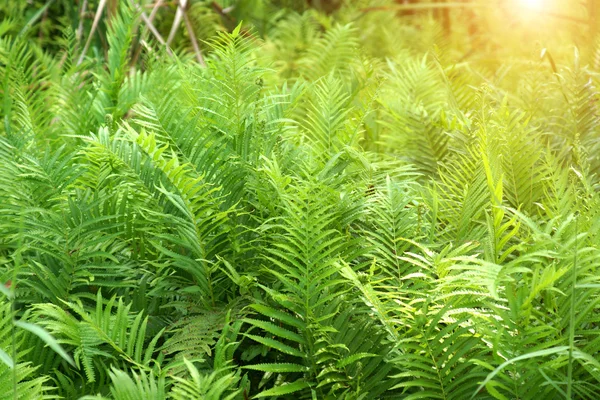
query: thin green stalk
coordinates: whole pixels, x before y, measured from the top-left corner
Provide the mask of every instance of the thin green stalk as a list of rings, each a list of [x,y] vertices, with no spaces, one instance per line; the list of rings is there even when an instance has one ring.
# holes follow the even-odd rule
[[[574,261],[572,273],[571,292],[569,331],[569,355],[567,377],[567,392],[566,396],[568,400],[572,398],[573,368],[573,352],[574,346],[575,324],[575,289],[577,278],[577,264],[578,242],[578,214],[575,217],[575,244]]]
[[[13,399],[17,400],[17,362],[16,339],[16,325],[14,319],[16,312],[16,290],[18,271],[21,265],[21,249],[23,249],[24,216],[25,215],[21,214],[19,225],[19,238],[17,246],[17,251],[15,252],[14,263],[14,268],[12,272],[12,276],[9,299],[10,303],[11,321],[11,354],[13,362]]]
[[[13,375],[13,400],[17,400],[17,370],[16,349],[16,345],[15,341],[16,333],[16,326],[13,321],[11,328],[11,346],[12,354],[11,354],[13,362],[13,371],[12,369]],[[12,298],[10,299],[11,305],[11,318],[14,316],[15,310],[15,303]]]

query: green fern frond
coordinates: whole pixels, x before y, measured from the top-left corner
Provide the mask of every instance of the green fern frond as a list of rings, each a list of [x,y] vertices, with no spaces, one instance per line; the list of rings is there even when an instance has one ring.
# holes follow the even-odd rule
[[[30,362],[23,361],[30,349],[25,348],[25,343],[23,335],[24,331],[14,329],[14,313],[11,303],[6,299],[4,295],[0,294],[0,387],[1,391],[0,398],[8,400],[11,399],[52,399],[57,398],[53,392],[55,388],[49,385],[49,377],[39,373],[38,368]]]
[[[198,370],[190,361],[184,358],[184,362],[189,372],[190,377],[186,379],[178,377],[174,377],[174,384],[169,394],[172,399],[177,400],[189,400],[193,399],[210,400],[231,400],[240,395],[241,389],[234,389],[240,380],[234,373],[223,373],[216,371],[209,374],[201,374]]]
[[[104,368],[107,360],[113,360],[122,364],[148,370],[153,362],[157,342],[162,334],[162,330],[149,341],[146,336],[148,317],[144,317],[143,313],[134,314],[130,312],[131,305],[125,305],[121,299],[116,304],[116,297],[111,298],[104,307],[101,291],[97,293],[95,310],[87,310],[81,302],[64,304],[78,317],[53,304],[40,304],[36,306],[36,314],[40,323],[48,329],[61,343],[74,348],[74,356],[77,366],[85,371],[88,381],[95,382],[97,378],[97,367]]]
[[[332,73],[339,74],[337,77],[351,75],[353,65],[357,62],[356,51],[358,44],[356,37],[357,32],[355,27],[350,24],[347,25],[337,25],[329,29],[317,40],[312,42],[310,47],[306,50],[306,56],[301,59],[300,64],[300,74],[306,76],[310,81],[315,81]]]

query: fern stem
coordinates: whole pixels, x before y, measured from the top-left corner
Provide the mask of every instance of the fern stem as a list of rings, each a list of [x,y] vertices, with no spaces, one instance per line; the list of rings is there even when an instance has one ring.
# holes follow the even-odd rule
[[[11,314],[10,318],[11,322],[11,353],[13,364],[12,378],[13,382],[13,399],[17,400],[17,360],[16,337],[16,325],[14,320],[16,313],[16,290],[18,271],[21,265],[21,249],[23,249],[24,216],[24,214],[21,214],[19,222],[19,235],[17,251],[15,253],[15,264],[10,288],[11,294],[9,299],[10,303],[10,310]]]
[[[442,392],[443,400],[449,399],[446,393],[446,390],[443,379],[440,373],[439,367],[435,357],[433,353],[433,350],[430,345],[429,340],[426,339],[425,341],[429,355],[435,368],[435,370],[440,386],[440,388]],[[425,333],[424,331],[423,333],[423,337],[426,338]]]
[[[578,214],[575,215],[575,243],[574,260],[572,274],[571,290],[570,297],[571,295],[570,310],[569,333],[569,353],[567,377],[567,399],[572,399],[573,371],[573,352],[574,346],[575,324],[575,288],[577,277],[577,264],[578,242]]]
[[[11,330],[11,348],[13,364],[13,372],[12,376],[13,384],[13,400],[17,400],[17,370],[16,349],[16,345],[15,341],[16,333],[16,326],[14,322],[15,304],[14,299],[11,299],[11,308],[10,306],[12,323]],[[15,284],[15,282],[12,283]]]

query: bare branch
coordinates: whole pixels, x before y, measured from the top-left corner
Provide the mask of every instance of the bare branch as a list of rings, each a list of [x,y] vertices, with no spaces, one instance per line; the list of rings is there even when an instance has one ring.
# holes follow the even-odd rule
[[[104,8],[106,4],[107,0],[100,0],[89,35],[87,39],[86,43],[77,63],[79,66],[83,60],[91,42],[91,40],[96,30]]]
[[[186,12],[184,11],[183,15],[187,30],[198,61],[201,66],[206,66],[201,50],[198,45],[192,25]]]
[[[171,43],[174,38],[178,28],[183,18],[185,8],[187,5],[187,0],[180,0],[178,4],[178,6],[172,27],[171,28],[169,35],[166,42],[168,47]]]

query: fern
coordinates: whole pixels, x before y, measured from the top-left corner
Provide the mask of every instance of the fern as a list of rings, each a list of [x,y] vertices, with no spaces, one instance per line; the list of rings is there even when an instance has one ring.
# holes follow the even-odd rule
[[[250,1],[33,1],[0,3],[0,308],[0,398],[213,399],[282,398],[317,399],[481,399],[599,398],[599,244],[600,232],[597,44],[584,25],[571,23],[596,19],[594,8],[574,10],[558,3],[538,13],[515,7],[391,0],[327,1],[254,0]]]
[[[81,302],[66,304],[80,319],[55,305],[49,304],[41,304],[36,307],[37,317],[46,316],[39,321],[51,331],[62,343],[74,347],[74,357],[78,368],[83,368],[89,382],[95,382],[97,378],[97,367],[106,367],[99,357],[105,357],[109,360],[121,361],[123,364],[149,370],[153,361],[153,353],[162,331],[148,342],[146,340],[146,333],[148,317],[144,317],[142,313],[136,315],[130,313],[131,305],[126,305],[120,300],[115,306],[116,298],[110,299],[104,308],[101,292],[97,293],[95,310],[86,311]]]
[[[407,388],[407,398],[413,399],[428,398],[464,398],[475,391],[477,382],[484,374],[483,369],[468,365],[472,362],[475,363],[478,358],[484,356],[486,349],[480,347],[481,343],[470,331],[467,318],[450,318],[446,316],[447,308],[436,309],[425,301],[415,316],[413,331],[409,331],[410,338],[399,342],[405,353],[395,361],[408,372],[396,376],[402,378],[410,378],[396,387]],[[433,310],[429,311],[430,306]]]
[[[236,383],[240,379],[231,373],[225,375],[214,372],[208,375],[201,374],[192,363],[184,359],[185,364],[188,369],[190,374],[190,378],[186,379],[175,377],[175,383],[171,390],[170,396],[175,400],[198,399],[209,400],[232,399],[236,398],[242,390],[239,389],[232,392],[231,389]]]
[[[56,398],[52,390],[56,389],[49,385],[49,377],[46,375],[39,374],[38,369],[33,363],[24,361],[24,359],[30,350],[25,347],[24,331],[16,329],[13,319],[15,314],[11,303],[8,298],[2,295],[0,306],[0,321],[2,322],[0,332],[0,387],[2,391],[0,398],[5,399],[31,399],[35,398],[46,399]]]

